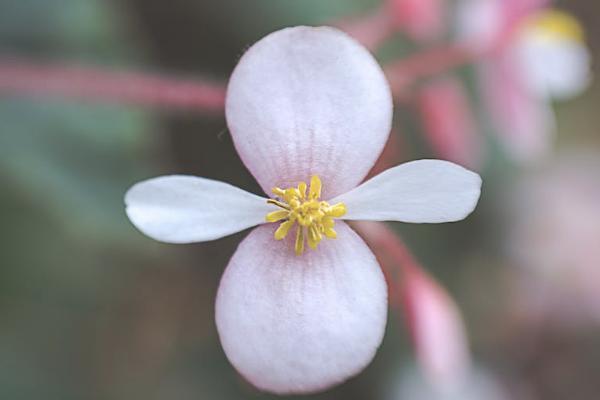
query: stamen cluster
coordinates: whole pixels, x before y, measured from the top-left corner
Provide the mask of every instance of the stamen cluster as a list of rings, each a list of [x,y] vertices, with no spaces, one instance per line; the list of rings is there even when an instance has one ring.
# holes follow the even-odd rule
[[[316,175],[311,178],[309,189],[305,182],[300,182],[297,187],[283,189],[276,187],[271,190],[278,199],[268,199],[268,203],[282,208],[266,215],[266,222],[272,222],[283,221],[273,235],[277,241],[285,238],[292,227],[297,223],[295,247],[295,251],[297,255],[303,254],[305,238],[311,249],[316,249],[323,236],[332,239],[338,237],[334,228],[335,223],[334,218],[339,218],[346,214],[346,207],[343,202],[331,205],[327,202],[319,200],[321,195],[321,179]]]

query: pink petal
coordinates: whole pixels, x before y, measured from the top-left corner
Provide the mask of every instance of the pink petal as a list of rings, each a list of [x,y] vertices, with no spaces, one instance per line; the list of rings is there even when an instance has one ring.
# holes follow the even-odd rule
[[[309,179],[311,175],[318,174],[323,181],[324,199],[354,188],[366,175],[381,152],[391,128],[392,102],[390,90],[381,69],[370,53],[354,40],[340,31],[332,28],[295,27],[274,32],[253,45],[242,58],[231,77],[226,104],[227,121],[236,147],[243,161],[267,194],[273,186],[288,187]]]
[[[318,249],[296,257],[290,239],[279,242],[273,239],[274,225],[265,225],[254,229],[240,245],[223,275],[216,302],[216,322],[223,347],[230,361],[243,376],[260,389],[276,393],[307,393],[322,390],[339,383],[360,372],[371,361],[383,337],[387,313],[387,291],[383,275],[372,253],[361,239],[344,222],[337,222],[338,239],[321,241]]]
[[[420,91],[417,99],[424,126],[424,131],[432,149],[442,158],[470,168],[479,167],[481,160],[481,140],[476,129],[476,123],[466,91],[456,77],[442,77],[428,83]]]

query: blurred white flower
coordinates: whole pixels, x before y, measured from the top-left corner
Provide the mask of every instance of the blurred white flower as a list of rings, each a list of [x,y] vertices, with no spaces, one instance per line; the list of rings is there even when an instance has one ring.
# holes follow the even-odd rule
[[[331,28],[296,27],[274,32],[253,45],[241,59],[229,82],[225,114],[238,153],[265,192],[273,192],[274,198],[266,199],[221,182],[190,176],[165,176],[138,183],[126,194],[127,213],[134,225],[147,235],[163,242],[184,243],[212,240],[258,225],[240,244],[223,275],[216,300],[216,323],[225,353],[238,371],[258,388],[278,393],[306,393],[325,389],[360,372],[373,357],[384,335],[387,311],[387,292],[382,272],[368,246],[340,218],[352,220],[388,220],[424,223],[456,221],[464,218],[474,209],[480,194],[481,178],[476,174],[446,161],[420,160],[394,167],[361,184],[386,142],[392,124],[392,98],[382,71],[370,53],[347,35]],[[305,251],[305,242],[316,251]]]

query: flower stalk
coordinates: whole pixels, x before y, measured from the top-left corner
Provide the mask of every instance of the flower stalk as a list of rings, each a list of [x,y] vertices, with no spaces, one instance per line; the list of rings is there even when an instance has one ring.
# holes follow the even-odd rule
[[[216,113],[224,112],[225,88],[221,85],[200,80],[188,80],[168,78],[154,75],[133,72],[113,71],[92,67],[35,64],[25,61],[0,59],[0,93],[25,94],[36,96],[46,96],[51,95],[84,100],[159,107],[169,109]]]

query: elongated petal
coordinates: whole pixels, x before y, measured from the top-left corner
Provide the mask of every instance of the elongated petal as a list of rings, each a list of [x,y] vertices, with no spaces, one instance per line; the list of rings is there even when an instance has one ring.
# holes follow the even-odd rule
[[[392,103],[390,91],[382,71],[370,53],[349,36],[333,28],[294,27],[274,32],[253,45],[242,58],[232,75],[229,83],[226,107],[227,121],[236,147],[243,161],[268,194],[273,186],[290,187],[309,180],[312,175],[317,175],[323,180],[323,196],[327,198],[348,191],[361,181],[375,162],[385,143],[391,127]]]
[[[173,175],[154,178],[136,184],[125,195],[126,211],[132,223],[145,234],[157,240],[172,243],[185,243],[198,242],[216,239],[265,222],[265,215],[275,209],[267,204],[265,199],[228,184],[221,182],[198,177]]]
[[[273,240],[274,227],[265,225],[257,228],[241,243],[223,275],[216,301],[216,322],[223,347],[229,359],[241,374],[260,389],[282,394],[315,392],[339,383],[360,372],[371,360],[383,337],[387,311],[387,292],[383,275],[373,255],[366,245],[347,225],[340,221],[336,226],[339,239],[322,241],[316,251],[308,249],[300,257],[294,254],[293,237],[280,242]]]
[[[344,202],[347,207],[347,214],[342,218],[352,220],[396,221],[419,223],[435,223],[457,221],[464,218],[474,210],[480,195],[481,179],[477,174],[450,162],[438,160],[416,160],[387,170],[362,184],[353,190],[336,198],[332,202]]]

